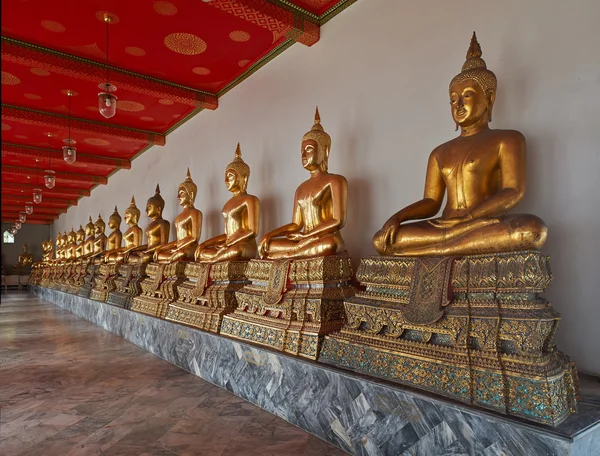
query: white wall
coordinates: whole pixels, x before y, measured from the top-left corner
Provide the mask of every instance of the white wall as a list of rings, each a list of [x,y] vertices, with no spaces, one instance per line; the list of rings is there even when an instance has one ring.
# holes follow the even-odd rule
[[[295,188],[307,175],[300,163],[300,137],[311,127],[315,105],[319,105],[324,126],[334,139],[329,170],[347,176],[349,183],[349,217],[343,232],[351,255],[356,258],[374,254],[370,238],[392,213],[422,196],[426,162],[431,149],[456,135],[449,110],[447,85],[462,66],[473,29],[477,30],[484,58],[500,80],[492,127],[519,129],[528,139],[528,192],[518,211],[536,213],[549,224],[549,239],[543,251],[551,256],[555,279],[547,295],[563,318],[557,337],[559,346],[575,360],[581,370],[600,374],[600,319],[599,292],[600,228],[598,175],[600,168],[600,66],[598,57],[600,4],[597,0],[560,1],[556,0],[495,0],[442,2],[435,0],[408,1],[361,0],[323,27],[321,41],[311,48],[296,44],[221,99],[217,111],[204,111],[169,136],[165,147],[154,147],[133,162],[132,170],[118,173],[59,219],[54,230],[65,230],[101,213],[106,220],[116,202],[122,213],[134,193],[142,212],[158,181],[166,201],[165,218],[173,220],[178,211],[176,192],[188,165],[200,191],[195,205],[205,213],[202,240],[220,233],[223,225],[219,213],[228,195],[223,182],[224,166],[231,160],[237,141],[241,142],[243,154],[252,169],[249,191],[261,197],[261,233],[289,221]]]

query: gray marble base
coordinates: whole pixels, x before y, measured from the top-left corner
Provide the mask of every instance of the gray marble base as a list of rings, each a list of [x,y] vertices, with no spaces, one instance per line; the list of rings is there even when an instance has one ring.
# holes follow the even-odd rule
[[[600,455],[600,395],[584,395],[577,413],[555,428],[537,425],[459,404],[407,388],[362,377],[358,375],[230,339],[78,296],[31,285],[30,292],[101,327],[178,366],[243,398],[352,454],[361,455],[551,455]]]

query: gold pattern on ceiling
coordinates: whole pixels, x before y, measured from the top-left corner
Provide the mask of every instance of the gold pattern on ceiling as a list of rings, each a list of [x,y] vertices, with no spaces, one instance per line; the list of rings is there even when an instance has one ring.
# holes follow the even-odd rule
[[[38,76],[49,76],[50,74],[51,73],[47,70],[43,68],[32,68],[31,67],[30,72]]]
[[[203,67],[196,67],[192,69],[192,72],[198,75],[206,75],[210,74],[211,71],[207,68]]]
[[[175,33],[167,35],[164,39],[164,42],[167,47],[174,52],[186,55],[196,55],[205,52],[207,48],[206,42],[196,35],[188,33]]]
[[[250,39],[250,35],[248,32],[244,31],[236,30],[237,31],[233,31],[229,34],[229,38],[233,41],[238,42],[245,42],[249,40]]]
[[[101,11],[97,11],[95,15],[98,20],[104,23],[105,23],[105,15],[107,15],[111,18],[109,24],[112,25],[119,23],[120,19],[117,15],[109,11],[105,11],[103,10]]]
[[[154,3],[153,7],[156,12],[162,15],[169,16],[175,15],[178,11],[177,7],[172,3],[171,2],[163,1],[158,1]]]
[[[145,56],[146,53],[144,49],[137,47],[133,46],[129,46],[125,48],[125,52],[130,55],[135,56]]]
[[[119,100],[118,102],[117,100],[117,109],[130,112],[137,112],[145,110],[145,106],[139,102],[123,100],[123,101]]]
[[[42,27],[49,31],[57,33],[61,33],[65,31],[66,27],[60,23],[55,21],[49,20],[43,20],[41,23]]]
[[[110,144],[109,141],[103,140],[105,139],[95,138],[86,138],[85,137],[84,142],[91,145],[100,146],[105,146]]]
[[[2,72],[1,79],[1,83],[7,85],[16,85],[21,83],[20,79],[14,75],[10,73],[3,71]]]

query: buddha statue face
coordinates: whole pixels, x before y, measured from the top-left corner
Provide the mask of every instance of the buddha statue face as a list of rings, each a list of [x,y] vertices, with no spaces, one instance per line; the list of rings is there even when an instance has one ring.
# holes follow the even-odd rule
[[[136,225],[138,222],[139,217],[140,213],[134,214],[132,210],[127,209],[124,215],[124,219],[125,223],[131,226]]]
[[[67,242],[68,243],[70,244],[75,242],[75,233],[76,232],[72,231],[68,233]]]
[[[319,112],[317,107],[315,114],[314,124],[310,131],[303,136],[301,148],[302,161],[303,167],[312,173],[318,170],[327,172],[328,168],[328,159],[331,146],[331,137],[324,130],[321,124]]]
[[[95,235],[98,236],[104,233],[105,229],[105,224],[100,218],[95,224]]]
[[[302,142],[302,161],[303,167],[309,171],[315,170],[319,168],[323,162],[324,158],[324,151],[319,146],[317,142],[313,139],[309,139]]]
[[[177,197],[180,205],[184,207],[189,206],[193,203],[193,197],[185,188],[180,186],[178,190],[178,195]]]
[[[90,219],[85,229],[85,235],[88,237],[92,237],[94,234],[95,230],[95,226],[91,220],[91,216]]]
[[[193,206],[197,192],[197,187],[193,181],[191,177],[190,171],[188,167],[186,178],[185,181],[180,184],[178,190],[178,196],[179,204],[184,207],[188,207]]]
[[[473,79],[466,79],[455,83],[450,88],[450,103],[452,116],[456,124],[462,127],[467,127],[483,120],[486,124],[489,119],[489,115],[495,99],[495,92],[488,89],[487,95],[479,84]]]
[[[240,176],[236,171],[232,169],[228,169],[225,174],[225,183],[227,190],[233,193],[240,192],[243,188],[243,184],[242,180]]]
[[[28,248],[27,244],[24,244],[22,248],[23,253],[28,253]]]
[[[162,213],[162,207],[158,205],[155,201],[149,200],[148,201],[146,207],[146,212],[147,216],[151,218],[160,217]]]

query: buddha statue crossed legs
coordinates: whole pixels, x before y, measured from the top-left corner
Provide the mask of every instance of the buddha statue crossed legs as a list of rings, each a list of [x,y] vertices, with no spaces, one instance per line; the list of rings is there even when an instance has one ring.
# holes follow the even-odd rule
[[[331,144],[331,139],[321,126],[319,113],[317,108],[313,128],[303,136],[301,154],[303,167],[310,172],[311,177],[297,188],[294,200],[293,221],[266,234],[260,242],[259,251],[261,258],[270,259],[294,259],[336,254],[345,251],[345,245],[339,231],[345,225],[347,210],[347,181],[343,176],[328,173],[328,161]]]
[[[106,262],[109,263],[122,263],[126,255],[135,248],[139,247],[141,244],[143,235],[143,231],[138,225],[139,218],[141,214],[139,209],[137,207],[133,196],[130,205],[126,210],[124,216],[125,223],[130,226],[122,236],[122,238],[125,242],[125,246],[118,248],[107,253]]]
[[[427,169],[424,198],[396,213],[373,238],[374,247],[382,255],[411,256],[434,255],[467,255],[536,249],[543,245],[547,236],[547,229],[542,220],[535,216],[526,214],[506,215],[524,196],[526,184],[525,139],[521,133],[511,130],[490,130],[488,125],[492,118],[492,110],[496,94],[496,77],[487,67],[481,56],[481,50],[474,34],[461,72],[450,83],[450,103],[452,116],[461,131],[460,136],[437,147],[430,155]],[[410,223],[408,221],[434,217],[440,208],[447,191],[447,203],[440,218]]]
[[[154,261],[160,263],[171,263],[182,260],[193,260],[201,232],[202,222],[202,213],[194,207],[194,203],[197,192],[197,187],[191,178],[189,167],[185,181],[179,185],[178,192],[179,203],[183,208],[182,212],[177,216],[174,222],[176,234],[176,240],[165,244],[158,247],[154,254]]]
[[[222,214],[224,218],[225,233],[210,239],[199,245],[195,255],[196,261],[211,262],[232,261],[256,258],[257,251],[256,237],[259,229],[259,213],[260,203],[256,196],[248,195],[246,191],[251,168],[242,159],[240,147],[238,142],[234,160],[227,167],[225,171],[225,184],[233,196],[227,201],[222,210]]]
[[[152,220],[148,225],[145,231],[148,243],[135,248],[129,251],[124,257],[125,261],[131,263],[149,263],[153,258],[155,251],[163,245],[168,243],[170,228],[170,223],[162,218],[162,214],[165,203],[162,197],[161,198],[159,185],[157,184],[155,195],[147,200],[146,213]]]

